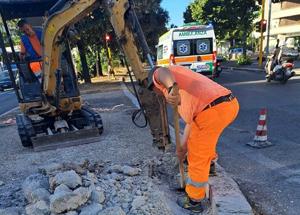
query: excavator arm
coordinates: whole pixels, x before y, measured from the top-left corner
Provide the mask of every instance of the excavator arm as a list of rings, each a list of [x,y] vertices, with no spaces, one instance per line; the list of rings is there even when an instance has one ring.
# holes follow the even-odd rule
[[[148,74],[143,67],[142,61],[138,51],[142,49],[149,62],[150,66],[153,66],[148,47],[146,43],[134,10],[130,1],[126,0],[60,0],[65,2],[61,7],[48,17],[45,24],[43,38],[42,42],[43,46],[43,89],[45,96],[44,107],[38,110],[47,109],[47,113],[51,112],[53,116],[57,111],[57,107],[48,101],[49,98],[55,98],[57,87],[57,80],[56,75],[61,69],[61,44],[64,37],[65,29],[77,22],[95,9],[101,7],[105,8],[109,14],[111,23],[117,36],[126,58],[129,62],[133,72],[140,86],[139,93],[139,97],[150,126],[151,132],[153,136],[153,142],[160,148],[164,148],[169,145],[169,132],[168,127],[165,101],[162,97],[147,89],[147,78]],[[80,108],[80,104],[78,104],[78,97],[61,100],[66,104],[59,107],[68,106],[70,112],[75,108]],[[138,49],[137,40],[141,45],[141,49]]]

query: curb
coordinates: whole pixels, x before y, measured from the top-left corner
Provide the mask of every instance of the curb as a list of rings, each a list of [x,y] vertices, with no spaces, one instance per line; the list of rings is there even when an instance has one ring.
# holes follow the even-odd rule
[[[252,215],[254,214],[250,205],[240,190],[237,184],[225,171],[220,165],[217,165],[218,176],[212,177],[208,180],[212,188],[212,215],[226,215],[235,214]],[[134,105],[138,107],[137,101],[135,97],[131,94],[125,85],[121,82],[121,87],[124,93]],[[175,141],[175,135],[174,128],[170,125],[169,125],[171,141],[174,145]]]
[[[219,164],[217,164],[217,171],[218,175],[213,177],[209,177],[209,183],[212,188],[212,215],[226,215],[235,214],[252,215],[254,214],[251,207],[249,203],[244,196],[239,188],[237,183],[231,178]],[[175,142],[175,138],[174,134],[175,132],[173,127],[169,125],[171,140],[173,144]]]

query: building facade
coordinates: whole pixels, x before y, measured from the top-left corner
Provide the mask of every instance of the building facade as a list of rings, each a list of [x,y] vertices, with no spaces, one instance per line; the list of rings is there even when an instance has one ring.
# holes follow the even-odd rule
[[[270,48],[274,47],[278,38],[281,41],[286,41],[288,46],[293,47],[299,46],[300,40],[299,42],[300,34],[300,0],[283,0],[278,3],[272,3],[271,10],[271,18],[270,27]],[[265,19],[268,20],[269,10],[269,0],[265,0]],[[266,44],[267,31],[264,34],[264,44]]]

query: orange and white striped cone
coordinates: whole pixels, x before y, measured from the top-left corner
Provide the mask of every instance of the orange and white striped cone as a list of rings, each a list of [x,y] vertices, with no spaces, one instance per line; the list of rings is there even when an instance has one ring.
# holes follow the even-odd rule
[[[263,148],[268,147],[273,145],[272,143],[267,140],[267,112],[266,108],[265,108],[260,111],[260,115],[258,124],[256,132],[256,134],[253,141],[246,144],[252,147],[259,148]]]

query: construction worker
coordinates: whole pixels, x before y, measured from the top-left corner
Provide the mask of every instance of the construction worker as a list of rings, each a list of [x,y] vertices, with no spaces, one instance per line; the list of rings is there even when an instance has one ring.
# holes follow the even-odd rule
[[[203,212],[203,201],[205,198],[205,192],[208,181],[211,162],[216,156],[216,145],[221,134],[228,125],[233,122],[237,115],[239,110],[239,105],[237,100],[230,91],[206,77],[181,66],[171,66],[167,68],[162,67],[153,69],[149,74],[149,88],[155,87],[163,93],[168,103],[174,105],[178,104],[178,110],[181,117],[186,123],[183,135],[181,139],[182,150],[176,152],[180,161],[183,161],[187,154],[188,166],[188,176],[185,190],[187,194],[184,198],[178,198],[178,204],[184,208],[196,212]],[[179,89],[179,94],[176,95],[173,90],[176,84]]]
[[[20,59],[22,60],[29,61],[29,66],[32,71],[36,76],[39,80],[41,77],[41,72],[42,70],[40,61],[42,54],[42,48],[41,43],[42,31],[40,30],[33,30],[32,26],[24,19],[21,19],[17,24],[20,30],[23,34],[21,37],[21,46]]]

